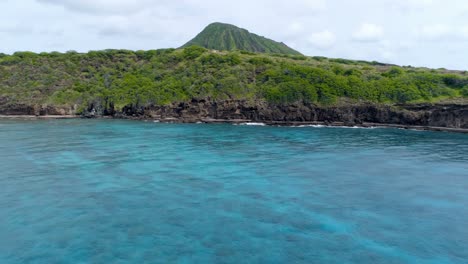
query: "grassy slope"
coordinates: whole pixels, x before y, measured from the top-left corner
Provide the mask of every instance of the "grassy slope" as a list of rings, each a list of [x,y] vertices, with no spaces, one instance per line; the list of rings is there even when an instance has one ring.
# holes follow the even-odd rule
[[[253,52],[285,54],[294,55],[301,55],[300,53],[290,48],[284,44],[253,34],[248,31],[229,24],[218,23],[214,23],[209,25],[199,34],[193,39],[183,46],[184,47],[195,45],[201,46],[209,49],[230,51],[237,50],[241,50]]]
[[[300,101],[322,104],[336,104],[341,97],[353,101],[367,101],[383,103],[433,102],[443,99],[465,100],[468,96],[468,72],[454,72],[421,68],[401,67],[369,62],[274,54],[270,55],[245,52],[214,52],[196,46],[177,50],[172,49],[145,51],[108,50],[83,54],[73,52],[65,53],[40,53],[20,52],[10,56],[0,54],[0,102],[3,106],[17,104],[66,106],[77,105],[84,109],[91,104],[99,104],[104,107],[115,106],[118,110],[127,105],[139,106],[167,104],[173,102],[187,101],[193,98],[209,98],[213,100],[235,99],[250,100],[265,100],[272,103],[285,104]]]

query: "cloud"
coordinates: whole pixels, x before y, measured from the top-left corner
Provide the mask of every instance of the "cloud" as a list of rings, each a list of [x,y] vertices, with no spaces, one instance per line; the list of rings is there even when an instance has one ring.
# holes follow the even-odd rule
[[[294,13],[303,15],[317,12],[325,10],[327,6],[326,0],[291,0],[287,2],[277,2],[273,3],[267,0],[250,1],[244,0],[235,1],[205,0],[114,0],[34,0],[39,3],[52,4],[52,5],[61,6],[66,9],[75,12],[98,14],[128,14],[150,9],[156,7],[171,7],[180,11],[190,12],[192,11],[205,12],[215,12],[232,10],[245,12],[247,6],[248,8],[258,10],[258,12],[270,12],[280,10],[287,13],[294,14]]]
[[[407,6],[411,8],[424,8],[429,7],[433,5],[438,1],[436,0],[406,0],[402,2]]]
[[[302,23],[298,22],[294,22],[290,24],[288,29],[293,33],[300,33],[304,31],[304,25]]]
[[[395,56],[396,55],[392,52],[388,50],[380,50],[380,56],[383,60],[388,61],[394,58]]]
[[[168,27],[167,25],[172,25],[176,28],[180,28],[183,27],[184,21],[177,21],[177,19],[154,17],[144,11],[141,16],[132,16],[128,17],[124,16],[110,16],[102,17],[98,22],[94,21],[82,26],[85,29],[93,29],[97,34],[99,38],[104,38],[110,40],[115,40],[122,41],[123,39],[133,41],[137,38],[148,41],[151,41],[172,38],[174,37],[179,38],[182,31],[173,32],[172,27]],[[177,43],[176,46],[182,45],[182,43]]]
[[[423,9],[428,9],[433,7],[434,5],[439,4],[440,0],[387,0],[385,4],[387,7],[395,9],[399,12],[421,12],[425,10]]]
[[[7,23],[9,24],[0,24],[0,33],[5,33],[13,35],[20,35],[27,34],[31,34],[34,32],[34,28],[23,23],[17,24],[13,24]]]
[[[100,35],[105,36],[111,36],[127,34],[131,31],[129,21],[126,17],[118,16],[111,16],[101,21],[98,31]]]
[[[437,24],[433,25],[426,25],[422,27],[421,32],[421,36],[428,39],[435,40],[441,39],[449,36],[453,33],[453,29],[450,27],[446,25],[442,24]]]
[[[383,28],[377,25],[368,23],[366,23],[361,25],[359,29],[353,33],[353,40],[361,42],[375,42],[380,41],[382,40],[384,36],[384,32]]]
[[[462,36],[466,39],[468,39],[468,24],[466,25],[463,27],[462,26],[461,32]]]
[[[303,0],[301,1],[306,8],[310,11],[310,10],[319,11],[325,10],[327,6],[327,4],[325,0]]]
[[[83,12],[83,13],[106,14],[131,13],[138,12],[145,9],[151,2],[148,0],[135,0],[131,1],[125,0],[63,0],[36,0],[37,2],[61,6],[71,11]]]
[[[435,24],[431,25],[426,25],[420,28],[419,31],[420,36],[423,40],[434,41],[442,41],[446,40],[451,41],[461,41],[468,40],[468,25],[462,26],[452,26],[445,24]]]
[[[466,19],[468,12],[468,0],[357,0],[353,1],[333,0],[296,0],[282,1],[260,0],[100,0],[0,0],[0,10],[9,10],[0,16],[0,37],[3,41],[0,52],[13,52],[17,50],[49,51],[54,50],[66,51],[71,49],[82,51],[111,48],[138,49],[150,49],[178,47],[192,38],[209,23],[216,21],[230,23],[247,29],[254,33],[285,43],[308,55],[376,60],[386,59],[390,63],[466,69],[466,61],[459,59],[467,56],[468,26]]]
[[[311,44],[317,48],[322,49],[328,49],[332,48],[335,44],[336,42],[336,38],[335,34],[327,30],[322,31],[314,33],[310,36],[308,40]]]

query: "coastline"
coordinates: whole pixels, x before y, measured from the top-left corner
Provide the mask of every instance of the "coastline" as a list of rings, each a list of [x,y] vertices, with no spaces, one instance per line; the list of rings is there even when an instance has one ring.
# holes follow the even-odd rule
[[[42,115],[44,116],[37,115],[39,116],[33,115],[0,115],[0,119],[14,119],[27,120],[46,119],[71,119],[82,118],[81,116],[73,115]]]
[[[110,119],[125,120],[150,121],[158,123],[193,123],[216,124],[253,125],[276,126],[295,127],[310,126],[333,127],[344,127],[367,128],[391,128],[412,130],[425,131],[450,132],[468,134],[468,129],[462,128],[428,126],[404,125],[398,124],[376,123],[364,122],[360,124],[351,124],[344,122],[310,121],[271,121],[261,120],[255,121],[247,119],[215,119],[211,118],[197,119],[189,119],[171,118],[155,119],[140,117],[135,117],[127,116],[123,117],[100,116],[91,118],[93,119]],[[72,119],[91,119],[78,115],[46,115],[42,116],[28,115],[0,115],[0,120],[4,119],[13,120],[49,120]]]

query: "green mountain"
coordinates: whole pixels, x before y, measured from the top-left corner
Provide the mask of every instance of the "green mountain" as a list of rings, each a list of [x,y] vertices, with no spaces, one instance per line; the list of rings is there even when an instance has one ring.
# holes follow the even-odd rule
[[[259,53],[272,53],[294,55],[302,55],[297,51],[292,49],[283,43],[277,42],[267,38],[251,33],[245,29],[240,28],[233,25],[221,23],[213,23],[209,25],[193,39],[184,45],[183,47],[187,47],[196,45],[210,49],[219,50],[225,50],[229,51],[236,50],[240,50]]]

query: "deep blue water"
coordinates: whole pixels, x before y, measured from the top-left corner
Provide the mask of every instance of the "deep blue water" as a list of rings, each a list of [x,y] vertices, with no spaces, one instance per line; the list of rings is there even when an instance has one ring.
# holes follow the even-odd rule
[[[149,122],[106,120],[0,121],[0,263],[263,263],[468,263],[468,135],[450,133],[410,131],[391,129],[305,128],[190,124],[160,124]]]

